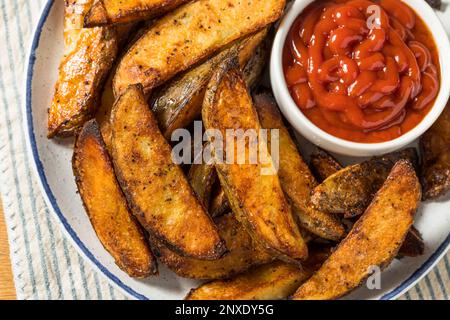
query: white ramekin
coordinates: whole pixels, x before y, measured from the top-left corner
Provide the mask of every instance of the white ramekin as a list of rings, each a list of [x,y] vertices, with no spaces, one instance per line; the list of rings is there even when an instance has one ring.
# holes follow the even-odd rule
[[[315,0],[296,0],[286,12],[278,28],[273,45],[270,64],[270,73],[272,88],[276,99],[283,114],[294,128],[302,135],[313,143],[329,151],[344,155],[355,156],[370,156],[383,154],[400,149],[411,143],[423,134],[437,119],[446,105],[450,95],[450,46],[449,39],[439,19],[432,8],[425,1],[409,0],[403,0],[420,16],[430,29],[436,43],[439,53],[441,76],[441,87],[434,105],[430,111],[417,126],[405,134],[391,141],[379,143],[361,143],[353,142],[339,138],[325,132],[312,123],[299,109],[290,94],[286,83],[282,65],[282,57],[283,47],[289,31],[294,21],[305,8]]]

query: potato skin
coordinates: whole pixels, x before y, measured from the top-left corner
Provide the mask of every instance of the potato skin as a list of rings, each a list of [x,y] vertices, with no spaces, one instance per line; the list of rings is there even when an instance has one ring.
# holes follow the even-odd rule
[[[137,86],[130,86],[114,105],[111,118],[112,136],[112,157],[118,179],[133,213],[148,232],[162,241],[171,249],[182,255],[200,259],[218,259],[225,253],[226,249],[213,222],[197,199],[180,167],[173,163],[171,148],[159,130],[157,122],[147,104],[141,88]]]
[[[318,210],[343,215],[347,218],[361,215],[365,210],[375,194],[384,182],[390,171],[398,159],[409,159],[417,168],[418,157],[415,148],[410,148],[402,151],[389,154],[371,159],[362,163],[347,167],[329,177],[321,184],[314,189],[311,200],[313,204]]]
[[[292,206],[294,212],[301,227],[316,235],[325,239],[336,241],[342,239],[345,235],[345,230],[342,224],[333,215],[323,212],[314,209],[310,202],[310,195],[317,182],[300,154],[294,141],[284,124],[280,113],[273,97],[267,93],[261,93],[254,96],[254,102],[259,118],[261,125],[264,129],[279,129],[279,155],[280,161],[278,174],[280,179],[281,186]],[[270,146],[270,134],[268,134],[268,142]]]
[[[284,299],[291,295],[299,286],[304,281],[311,275],[311,271],[300,269],[299,267],[280,261],[261,266],[227,280],[218,280],[207,283],[193,290],[187,295],[186,300],[279,300]]]
[[[311,164],[312,170],[316,178],[321,182],[322,182],[330,176],[343,169],[342,165],[333,157],[323,149],[318,148],[311,154]]]
[[[152,95],[151,102],[152,109],[156,116],[160,127],[163,132],[165,137],[169,140],[175,130],[189,126],[194,120],[201,117],[201,111],[206,88],[212,75],[218,66],[224,59],[233,55],[238,55],[239,57],[241,68],[245,68],[250,59],[253,65],[246,70],[253,83],[257,72],[256,68],[259,67],[259,60],[253,57],[253,53],[262,56],[261,50],[256,50],[267,35],[267,28],[263,30],[242,40],[238,40],[235,44],[217,54],[198,66],[176,77],[160,88]]]
[[[211,261],[198,260],[181,256],[167,248],[163,243],[157,239],[152,238],[151,242],[156,254],[161,262],[168,266],[173,272],[182,277],[194,279],[224,279],[248,270],[250,267],[270,262],[275,259],[256,243],[252,239],[237,220],[231,212],[220,217],[215,220],[221,237],[225,240],[228,251],[224,256],[219,259]]]
[[[70,0],[66,2],[64,39],[65,37],[65,52],[59,68],[58,80],[55,86],[55,91],[48,114],[48,137],[52,138],[56,136],[66,137],[72,135],[88,120],[93,117],[102,89],[102,85],[112,66],[118,51],[116,30],[109,28],[82,29],[82,17],[91,1],[80,1]]]
[[[131,84],[140,83],[144,88],[144,93],[149,94],[151,90],[174,76],[206,58],[220,49],[240,38],[258,31],[279,18],[285,6],[285,0],[251,0],[247,1],[235,0],[200,0],[188,4],[168,14],[155,23],[140,40],[135,43],[120,62],[114,81],[114,91],[117,97]]]
[[[133,22],[152,18],[172,10],[190,0],[118,0],[95,0],[86,15],[84,21],[84,27],[86,28]]]
[[[105,248],[113,257],[119,267],[131,277],[142,278],[157,274],[157,263],[150,250],[146,239],[138,223],[129,211],[125,198],[116,179],[112,163],[102,139],[98,125],[94,119],[86,123],[76,141],[73,159],[73,169],[80,195],[93,227],[100,241]]]
[[[342,165],[332,156],[324,150],[319,148],[311,155],[311,163],[315,172],[317,176],[321,177],[323,180],[343,169]],[[412,226],[399,250],[397,258],[408,257],[415,257],[423,255],[425,247],[424,242],[420,233],[414,226]]]
[[[226,138],[226,129],[254,130],[258,136],[258,149],[265,159],[259,158],[258,164],[238,164],[237,157],[237,147],[235,143],[234,159],[230,159],[233,164],[222,162],[216,163],[216,167],[219,178],[232,208],[237,218],[245,227],[255,240],[281,259],[293,262],[307,257],[307,248],[296,224],[289,205],[281,188],[279,179],[276,174],[264,175],[260,172],[264,169],[274,169],[272,159],[268,153],[266,141],[261,137],[260,132],[261,127],[250,97],[237,59],[230,59],[225,61],[213,76],[207,90],[203,107],[203,120],[205,128],[217,130]],[[249,146],[247,143],[245,149],[248,155]],[[226,147],[224,146],[224,159],[226,159]],[[233,143],[232,139],[224,144]]]
[[[424,200],[429,200],[436,199],[446,194],[450,187],[450,101],[441,115],[433,125],[420,139],[420,143],[422,158],[422,174],[421,181],[424,189],[423,194]]]
[[[369,267],[374,266],[387,267],[396,255],[405,238],[413,222],[414,216],[421,199],[421,188],[414,169],[410,162],[406,160],[401,160],[396,163],[383,186],[378,192],[371,204],[363,215],[356,223],[347,237],[342,241],[329,258],[322,266],[307,282],[302,285],[294,295],[292,299],[305,300],[313,300],[336,299],[350,292],[362,283],[369,275]]]

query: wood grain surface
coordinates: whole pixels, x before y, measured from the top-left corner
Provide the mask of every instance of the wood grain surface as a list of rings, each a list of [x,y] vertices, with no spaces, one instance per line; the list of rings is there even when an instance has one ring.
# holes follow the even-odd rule
[[[0,202],[0,300],[9,300],[16,299],[16,295],[11,268],[9,253],[9,246],[2,206],[1,201]]]

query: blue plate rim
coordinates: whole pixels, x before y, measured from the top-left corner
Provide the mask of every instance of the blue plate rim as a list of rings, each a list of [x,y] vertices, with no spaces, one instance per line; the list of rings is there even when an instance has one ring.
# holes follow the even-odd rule
[[[56,199],[48,183],[42,163],[40,159],[35,138],[32,109],[32,85],[34,74],[34,68],[36,60],[36,52],[39,46],[41,35],[45,24],[52,8],[54,0],[48,0],[42,12],[38,23],[33,35],[31,46],[28,57],[28,65],[26,71],[26,82],[25,86],[26,90],[25,113],[25,123],[28,149],[34,161],[35,170],[38,174],[40,186],[47,204],[51,207],[63,226],[70,239],[74,242],[76,248],[102,273],[113,283],[119,288],[126,293],[137,299],[144,300],[150,299],[137,292],[125,284],[117,277],[108,270],[101,262],[97,260],[93,254],[84,244],[63,215],[59,207]],[[447,237],[431,256],[405,280],[397,287],[379,298],[381,300],[390,300],[396,298],[410,288],[425,276],[450,248],[450,232]]]

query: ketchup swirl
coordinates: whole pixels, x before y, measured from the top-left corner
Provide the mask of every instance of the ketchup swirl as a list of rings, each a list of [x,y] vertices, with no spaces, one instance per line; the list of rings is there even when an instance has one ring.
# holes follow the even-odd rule
[[[309,6],[296,20],[290,32],[285,46],[284,61],[285,76],[290,92],[299,108],[314,122],[323,129],[336,135],[350,140],[370,142],[386,141],[402,134],[417,124],[429,110],[438,93],[440,85],[437,54],[431,35],[415,12],[399,0],[335,0],[333,1],[318,1]],[[370,133],[386,131],[396,126],[396,133],[391,130],[389,134]]]

